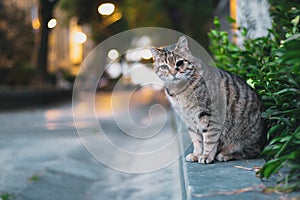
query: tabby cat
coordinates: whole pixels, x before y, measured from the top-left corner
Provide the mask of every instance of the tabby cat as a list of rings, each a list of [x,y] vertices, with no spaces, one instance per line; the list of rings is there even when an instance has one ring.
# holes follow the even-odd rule
[[[262,106],[261,100],[255,91],[250,87],[239,77],[220,69],[206,65],[199,59],[192,55],[189,49],[186,36],[181,36],[176,44],[159,48],[153,47],[151,50],[153,56],[155,73],[165,82],[165,92],[172,106],[182,118],[188,129],[194,148],[193,153],[186,155],[186,161],[197,162],[204,164],[212,163],[215,159],[219,161],[226,161],[236,159],[245,159],[258,157],[265,143],[266,134],[264,130],[264,124],[261,118]]]

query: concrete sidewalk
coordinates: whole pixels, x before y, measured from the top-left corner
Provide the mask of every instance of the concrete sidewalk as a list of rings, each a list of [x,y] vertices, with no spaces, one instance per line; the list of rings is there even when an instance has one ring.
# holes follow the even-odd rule
[[[275,181],[263,182],[254,174],[253,167],[260,167],[265,162],[261,159],[224,162],[218,162],[208,165],[185,162],[183,156],[171,165],[151,173],[136,174],[117,171],[102,164],[86,151],[78,136],[74,126],[71,102],[39,108],[30,108],[0,112],[0,195],[7,192],[12,199],[21,200],[121,200],[151,199],[156,200],[166,200],[227,199],[259,200],[288,199],[292,197],[300,197],[300,193],[284,194],[278,194],[274,193],[268,194],[263,193],[263,187],[273,185]],[[110,132],[112,137],[116,137],[119,130],[110,120],[109,115],[105,114],[102,123],[102,128]],[[90,119],[81,122],[83,130],[91,131],[89,125]],[[137,111],[136,119],[142,118],[139,113],[145,113],[145,108],[141,107]],[[126,140],[120,139],[125,143],[120,145],[129,149],[139,147],[126,144]],[[165,129],[166,133],[172,131],[170,127],[172,122],[168,119],[169,126]],[[186,127],[181,127],[180,133],[186,134]],[[157,138],[157,142],[167,137],[163,135]],[[186,154],[193,150],[189,149],[184,153]]]
[[[211,200],[234,200],[238,199],[249,200],[263,200],[300,199],[300,192],[295,192],[286,194],[282,193],[264,193],[264,188],[269,187],[276,186],[276,179],[273,177],[268,180],[263,181],[258,177],[256,175],[256,170],[264,165],[265,161],[262,159],[238,160],[225,162],[214,162],[213,164],[205,165],[197,163],[186,162],[184,157],[182,157],[182,167],[185,186],[186,196],[186,200],[196,200],[200,199]],[[186,151],[185,155],[193,151],[191,147]]]
[[[136,174],[117,171],[102,164],[98,161],[89,153],[86,150],[79,139],[74,125],[71,104],[64,104],[48,107],[0,112],[0,194],[9,194],[9,199],[24,200],[103,200],[127,199],[131,200],[142,199],[159,199],[163,200],[172,199],[182,200],[182,189],[180,164],[179,160],[168,166],[152,173]],[[81,123],[83,124],[82,129],[89,129],[89,119]],[[112,134],[118,129],[112,129]]]
[[[208,165],[203,165],[196,163],[190,163],[184,162],[184,166],[183,168],[185,176],[185,180],[187,195],[187,199],[191,200],[200,199],[222,200],[227,199],[233,200],[237,199],[250,200],[255,199],[264,200],[282,199],[283,197],[287,197],[290,195],[278,194],[274,193],[266,194],[262,191],[265,187],[265,183],[260,180],[255,174],[253,168],[263,166],[264,161],[260,159],[255,159],[251,160],[246,160],[223,162],[218,162]]]

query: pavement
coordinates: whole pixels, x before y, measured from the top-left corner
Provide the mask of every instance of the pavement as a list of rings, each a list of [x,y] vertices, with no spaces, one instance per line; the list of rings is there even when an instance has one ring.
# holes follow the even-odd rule
[[[260,200],[293,199],[293,200],[300,199],[300,191],[289,193],[267,192],[267,187],[276,187],[276,181],[279,176],[270,178],[269,180],[262,180],[255,174],[264,164],[266,160],[262,159],[236,160],[225,162],[217,162],[207,165],[200,164],[196,162],[193,163],[185,161],[185,156],[192,152],[192,148],[191,146],[185,151],[185,155],[182,158],[182,166],[185,190],[185,198],[188,200],[196,200],[200,199],[211,200],[234,200],[238,199],[249,200]],[[182,132],[187,132],[186,127],[182,126]],[[178,121],[178,117],[176,117],[176,121]]]
[[[0,112],[0,194],[9,194],[9,199],[24,200],[105,200],[126,200],[147,199],[163,200],[226,199],[288,199],[292,197],[299,197],[299,193],[287,194],[267,194],[263,192],[263,185],[273,183],[265,183],[255,176],[255,172],[251,169],[255,166],[262,166],[264,161],[260,159],[225,162],[219,162],[209,165],[203,165],[185,162],[183,156],[168,165],[148,173],[130,173],[113,169],[98,160],[87,150],[77,132],[78,128],[82,131],[91,132],[90,125],[91,120],[88,116],[81,121],[81,126],[76,129],[73,118],[71,101],[58,104],[49,104],[42,107],[26,108],[15,110],[5,110]],[[101,125],[112,139],[118,138],[121,134],[113,119],[107,106],[100,104],[96,108]],[[159,145],[169,139],[168,135],[174,134],[174,130],[171,126],[173,118],[167,118],[166,126],[162,128],[164,135],[153,136],[152,144]],[[118,140],[120,146],[127,148],[131,151],[140,150],[141,146],[130,145],[124,137]],[[135,116],[144,123],[146,118],[141,117],[144,112],[143,105],[150,103],[146,101],[135,108]],[[140,164],[138,159],[129,160],[133,166]],[[120,159],[115,154],[111,159]],[[185,127],[182,128],[181,132],[185,134]],[[103,98],[110,98],[106,93]],[[179,144],[178,149],[183,151]],[[122,102],[121,96],[118,101]],[[185,154],[192,150],[188,149]]]
[[[300,198],[299,193],[292,193],[288,194],[280,193],[270,193],[264,192],[267,186],[275,186],[274,180],[270,181],[261,181],[260,178],[256,177],[255,168],[263,166],[264,160],[260,159],[254,159],[252,160],[239,160],[227,162],[218,162],[208,165],[200,165],[197,163],[184,163],[185,177],[187,188],[186,187],[187,195],[187,199],[192,200],[201,199],[218,200],[222,200],[226,199],[231,200],[239,199],[252,200],[264,200],[285,199]]]
[[[4,111],[0,113],[0,193],[10,195],[11,199],[30,200],[73,200],[82,199],[86,200],[101,199],[182,199],[182,185],[180,176],[180,164],[179,160],[161,169],[152,172],[144,173],[131,173],[121,172],[104,165],[96,159],[87,150],[78,136],[77,131],[74,125],[71,102],[64,102],[66,103],[45,106],[38,108],[25,108],[20,110]],[[90,119],[86,118],[82,123],[81,130],[89,130],[89,123]],[[107,114],[99,119],[105,119],[106,126],[110,126],[110,118]],[[110,128],[111,134],[116,134],[119,130]],[[140,162],[137,160],[131,162]],[[167,131],[171,130],[166,127]]]

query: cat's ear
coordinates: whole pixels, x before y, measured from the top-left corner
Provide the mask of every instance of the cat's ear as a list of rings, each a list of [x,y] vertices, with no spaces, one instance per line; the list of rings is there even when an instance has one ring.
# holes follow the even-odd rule
[[[151,49],[150,47],[151,54],[152,52],[153,59],[156,59],[159,55],[161,52],[161,50],[159,48],[153,47]]]
[[[175,49],[181,51],[189,51],[187,38],[183,35],[183,36],[180,37],[177,42],[176,45]]]

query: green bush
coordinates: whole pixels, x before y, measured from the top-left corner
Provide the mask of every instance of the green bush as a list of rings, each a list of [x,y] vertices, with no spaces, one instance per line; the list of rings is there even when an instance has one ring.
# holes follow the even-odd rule
[[[280,173],[281,175],[278,181],[278,186],[274,189],[284,191],[288,191],[300,189],[300,86],[300,24],[299,22],[300,10],[295,7],[287,9],[279,5],[272,5],[271,12],[273,19],[273,27],[269,32],[268,36],[255,39],[244,39],[244,48],[240,48],[235,44],[229,40],[228,33],[220,30],[220,23],[216,17],[214,21],[215,29],[210,31],[209,36],[211,43],[211,52],[214,56],[216,66],[241,76],[256,90],[261,97],[264,103],[265,111],[262,116],[267,122],[269,128],[268,133],[269,145],[264,149],[263,154],[267,161],[259,172],[260,177],[268,179],[272,175]],[[246,36],[248,30],[240,28],[241,33]]]

